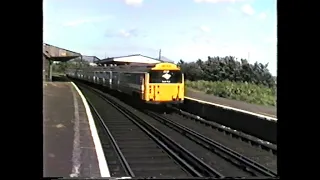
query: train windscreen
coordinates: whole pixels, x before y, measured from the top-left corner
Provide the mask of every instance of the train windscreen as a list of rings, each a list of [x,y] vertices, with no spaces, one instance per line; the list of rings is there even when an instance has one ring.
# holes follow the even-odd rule
[[[150,77],[149,79],[149,83],[181,83],[182,81],[182,72],[179,70],[153,70],[149,72]]]

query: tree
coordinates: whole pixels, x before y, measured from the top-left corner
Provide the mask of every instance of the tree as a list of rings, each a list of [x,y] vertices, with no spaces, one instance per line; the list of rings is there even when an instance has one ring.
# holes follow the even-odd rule
[[[66,62],[62,62],[55,64],[53,64],[52,70],[54,71],[52,72],[65,73],[67,69],[72,69],[86,67],[90,67],[89,62],[85,61],[83,61],[79,58],[77,58]]]
[[[264,65],[257,62],[251,65],[246,59],[242,59],[241,58],[239,62],[235,57],[231,56],[221,57],[211,57],[209,56],[207,60],[203,62],[200,58],[197,61],[188,63],[181,60],[178,62],[178,66],[181,67],[182,72],[185,74],[185,78],[192,81],[202,80],[211,81],[222,81],[227,80],[237,82],[246,82],[250,83],[259,84],[270,87],[274,87],[276,86],[274,78],[271,74],[268,69],[268,64]]]

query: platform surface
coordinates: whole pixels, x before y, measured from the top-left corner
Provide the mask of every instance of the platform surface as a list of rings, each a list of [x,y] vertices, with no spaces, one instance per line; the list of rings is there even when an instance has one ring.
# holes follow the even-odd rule
[[[268,106],[257,105],[244,102],[240,101],[223,98],[215,96],[191,89],[187,88],[185,94],[186,98],[190,98],[197,99],[199,100],[217,104],[243,110],[267,116],[274,118],[276,118],[277,111],[276,107]]]
[[[95,147],[91,133],[86,111],[81,98],[76,90],[70,82],[44,82],[43,91],[43,112],[44,116],[43,133],[43,177],[100,177],[100,172]]]

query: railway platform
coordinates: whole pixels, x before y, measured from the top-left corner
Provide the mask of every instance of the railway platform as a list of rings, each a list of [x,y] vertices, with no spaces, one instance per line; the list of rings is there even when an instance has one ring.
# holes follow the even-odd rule
[[[43,129],[43,177],[101,177],[103,173],[100,173],[108,171],[108,168],[104,162],[104,169],[100,170],[103,165],[102,158],[105,162],[105,157],[101,158],[101,154],[97,150],[97,138],[100,144],[98,136],[94,131],[92,123],[94,124],[92,119],[90,120],[91,113],[88,114],[90,111],[83,100],[76,87],[70,82],[58,82],[44,82],[43,90],[43,112],[44,116]]]
[[[185,93],[186,97],[184,98],[191,100],[197,101],[201,101],[205,102],[209,104],[211,103],[233,108],[250,112],[273,118],[276,118],[276,113],[277,115],[276,109],[275,107],[271,107],[259,105],[252,104],[240,101],[223,98],[207,94],[203,92],[198,91],[191,89],[187,88]]]

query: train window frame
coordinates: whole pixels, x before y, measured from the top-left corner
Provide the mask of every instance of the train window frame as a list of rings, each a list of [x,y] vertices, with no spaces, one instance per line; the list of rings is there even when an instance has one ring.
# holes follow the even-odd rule
[[[183,72],[181,70],[152,70],[148,72],[149,74],[149,83],[154,84],[160,83],[163,84],[173,84],[182,83],[183,81],[183,74],[182,76]],[[178,80],[172,81],[167,81],[161,80],[161,83],[159,80],[153,81],[154,79],[154,77],[151,77],[155,75],[155,73],[159,73],[162,72],[162,76],[164,75],[165,71],[167,71],[166,75],[167,74],[173,72],[178,72],[173,75],[178,75],[179,73],[180,77],[179,76]],[[160,78],[159,74],[157,78],[162,79],[164,78]]]

